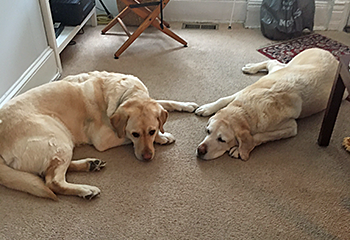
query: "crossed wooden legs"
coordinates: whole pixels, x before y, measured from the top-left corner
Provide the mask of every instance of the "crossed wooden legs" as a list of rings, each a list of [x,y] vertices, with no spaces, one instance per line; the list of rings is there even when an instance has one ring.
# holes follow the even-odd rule
[[[141,33],[151,25],[155,27],[161,31],[182,44],[187,48],[187,42],[174,33],[168,29],[169,25],[165,22],[162,29],[160,24],[161,22],[158,17],[160,13],[160,7],[156,7],[153,11],[146,7],[135,8],[131,8],[130,5],[139,4],[141,3],[136,0],[122,0],[126,5],[126,7],[102,30],[102,34],[104,34],[116,24],[119,23],[128,36],[129,37],[125,43],[120,47],[114,55],[117,60],[121,54],[141,35]],[[121,19],[127,15],[132,11],[138,15],[145,20],[137,29],[133,34],[130,33],[125,25]],[[163,9],[170,0],[162,0],[162,7]]]

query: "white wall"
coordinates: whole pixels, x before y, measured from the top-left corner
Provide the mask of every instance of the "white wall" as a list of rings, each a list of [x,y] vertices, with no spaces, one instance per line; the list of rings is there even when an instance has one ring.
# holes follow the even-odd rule
[[[233,18],[233,22],[239,22],[244,23],[245,27],[252,28],[256,28],[260,27],[260,7],[263,0],[171,0],[164,11],[165,19],[168,21],[195,22],[211,22],[228,23],[230,20],[233,4],[235,3]],[[316,9],[314,29],[321,30],[337,30],[341,31],[347,23],[350,9],[350,0],[315,0]]]
[[[116,0],[102,0],[102,1],[107,8],[108,10],[114,17],[118,15],[118,10]],[[103,7],[100,2],[99,0],[94,0],[96,1],[97,13],[98,14],[106,14]]]
[[[5,101],[17,94],[23,89],[29,89],[25,86],[36,86],[45,82],[49,82],[57,72],[56,63],[51,50],[48,46],[44,29],[41,12],[38,0],[1,0],[0,17],[0,97],[0,106]],[[41,68],[46,70],[47,74],[41,75],[40,79],[35,78],[36,74],[40,72]],[[50,67],[45,67],[48,62]]]
[[[164,10],[164,16],[167,21],[176,21],[193,22],[197,21],[202,22],[212,22],[227,23],[230,21],[232,9],[235,3],[233,18],[233,22],[244,22],[246,14],[247,0],[185,0],[171,0],[167,6]]]
[[[0,48],[1,52],[0,57],[0,96],[3,95],[31,64],[44,50],[47,46],[44,29],[41,18],[39,5],[38,1],[28,0],[24,1],[18,0],[1,0],[0,17]]]

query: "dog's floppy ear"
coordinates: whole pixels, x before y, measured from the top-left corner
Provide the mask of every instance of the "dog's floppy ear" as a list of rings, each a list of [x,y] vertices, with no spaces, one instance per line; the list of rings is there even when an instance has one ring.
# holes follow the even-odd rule
[[[248,123],[245,118],[241,117],[240,118],[238,113],[236,116],[235,114],[235,121],[230,120],[230,127],[234,132],[235,135],[238,142],[238,149],[240,156],[241,159],[245,161],[248,160],[250,152],[253,150],[256,145],[254,141],[254,139],[250,132],[250,128]]]
[[[159,126],[159,130],[162,132],[160,133],[164,133],[165,132],[163,126],[166,121],[168,117],[168,112],[162,108],[161,107],[161,112],[159,117],[158,118]]]
[[[129,116],[123,107],[119,107],[117,111],[110,117],[110,121],[116,132],[119,138],[124,138],[126,134],[125,130],[126,128],[126,126]]]
[[[208,119],[206,127],[209,127],[214,118],[215,115],[212,116]]]
[[[254,140],[252,136],[248,130],[242,130],[238,132],[236,132],[236,136],[239,144],[239,149],[240,158],[245,161],[248,160],[250,152],[254,149],[255,145]]]

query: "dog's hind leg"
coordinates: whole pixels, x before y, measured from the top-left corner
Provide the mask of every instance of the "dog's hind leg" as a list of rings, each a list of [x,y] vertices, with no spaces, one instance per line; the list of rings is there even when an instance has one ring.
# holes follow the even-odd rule
[[[267,70],[269,74],[270,73],[274,72],[286,66],[286,64],[281,63],[276,60],[269,60],[258,63],[250,63],[245,65],[242,69],[243,72],[249,74],[254,74],[262,70]]]
[[[69,167],[68,166],[68,171],[73,172],[86,172],[99,171],[103,168],[104,168],[106,164],[107,163],[99,159],[91,158],[87,158],[85,159],[75,160],[71,161]]]
[[[67,148],[63,150],[61,147],[61,151],[51,158],[50,164],[45,173],[46,185],[54,192],[59,194],[68,195],[74,195],[82,197],[86,199],[91,199],[100,194],[100,190],[96,187],[87,185],[79,184],[75,184],[67,183],[65,174],[68,168],[71,164],[72,150]],[[77,167],[78,164],[74,166]]]
[[[45,185],[42,179],[38,176],[28,172],[22,171],[9,167],[5,162],[0,154],[0,184],[1,184],[9,188],[21,191],[27,192],[36,196],[40,197],[49,198],[57,201],[57,196]]]

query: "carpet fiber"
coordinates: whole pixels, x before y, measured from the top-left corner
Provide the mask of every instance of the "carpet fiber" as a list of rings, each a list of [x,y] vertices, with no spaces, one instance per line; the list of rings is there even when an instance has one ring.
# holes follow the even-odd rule
[[[248,162],[230,158],[227,153],[214,161],[204,161],[196,158],[195,150],[206,134],[205,128],[209,117],[199,117],[192,113],[171,112],[163,128],[174,135],[176,142],[170,145],[155,145],[155,158],[150,162],[140,162],[134,157],[133,145],[126,145],[100,152],[90,146],[77,147],[74,152],[74,159],[95,157],[107,162],[106,167],[99,172],[84,173],[68,172],[67,182],[93,185],[101,189],[101,195],[90,202],[79,197],[58,195],[59,202],[39,198],[0,186],[0,240],[7,240],[115,240],[278,240],[350,240],[350,155],[341,146],[343,138],[349,134],[350,103],[345,101],[341,106],[330,144],[327,148],[317,146],[317,138],[324,113],[318,114],[298,121],[298,136],[264,144],[254,149]],[[241,69],[245,64],[267,60],[255,50],[263,44],[267,45],[271,41],[263,37],[259,29],[246,29],[240,24],[233,24],[229,31],[228,24],[221,24],[218,30],[199,30],[181,29],[182,23],[171,23],[171,29],[188,42],[188,48],[184,47],[155,28],[149,28],[116,60],[113,55],[127,38],[120,27],[111,30],[114,34],[101,35],[102,26],[84,28],[84,34],[77,35],[74,40],[77,44],[68,46],[61,54],[63,69],[63,76],[95,70],[103,70],[131,74],[138,77],[144,82],[153,98],[196,102],[200,105],[214,101],[221,97],[230,95],[257,81],[264,74],[249,75],[243,74]],[[349,34],[329,32],[329,37],[350,45]]]
[[[319,34],[315,33],[311,34],[287,41],[271,45],[266,47],[260,48],[257,51],[261,53],[271,59],[276,59],[282,63],[287,63],[295,56],[306,49],[316,47],[326,50],[330,52],[337,58],[342,55],[346,54],[350,54],[350,50],[349,47],[337,41],[331,39]]]

